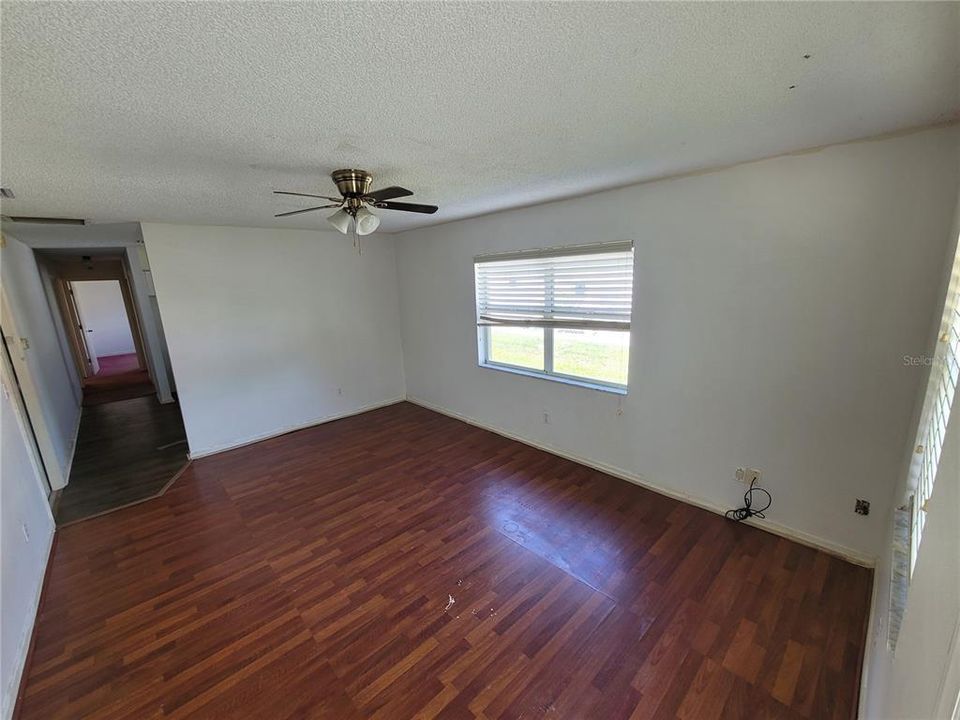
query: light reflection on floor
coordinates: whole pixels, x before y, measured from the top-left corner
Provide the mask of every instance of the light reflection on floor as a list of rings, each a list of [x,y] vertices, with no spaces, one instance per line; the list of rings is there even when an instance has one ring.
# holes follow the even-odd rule
[[[581,503],[564,505],[547,502],[523,490],[529,479],[516,474],[497,478],[484,478],[485,489],[481,496],[482,512],[488,523],[501,534],[597,590],[612,595],[621,584],[627,564],[621,554],[622,536],[606,517],[591,516],[590,507]]]

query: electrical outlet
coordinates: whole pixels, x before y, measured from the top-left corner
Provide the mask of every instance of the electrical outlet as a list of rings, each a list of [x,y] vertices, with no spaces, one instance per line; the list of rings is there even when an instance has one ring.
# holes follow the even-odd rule
[[[543,412],[543,421],[545,424],[549,424],[549,414],[545,412],[544,414]]]
[[[737,467],[735,473],[735,481],[748,485],[755,481],[759,484],[762,473],[760,470],[753,468]]]
[[[866,516],[869,515],[870,509],[870,502],[866,500],[857,498],[855,505],[855,513]]]

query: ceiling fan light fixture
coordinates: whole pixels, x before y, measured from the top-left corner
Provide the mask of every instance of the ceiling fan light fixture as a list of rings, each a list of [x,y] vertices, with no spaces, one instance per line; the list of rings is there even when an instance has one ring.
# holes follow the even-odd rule
[[[353,169],[341,169],[333,172],[331,176],[340,194],[340,198],[296,191],[274,190],[274,194],[327,200],[335,203],[278,213],[274,217],[283,218],[335,207],[340,208],[327,218],[329,224],[343,234],[350,234],[352,223],[355,243],[358,237],[371,234],[379,228],[381,220],[370,208],[429,214],[437,212],[438,206],[418,203],[394,202],[394,198],[403,198],[413,195],[412,191],[399,186],[391,186],[371,191],[372,175],[368,171]]]
[[[351,216],[345,209],[341,208],[327,218],[328,222],[342,234],[347,234],[350,228]]]
[[[357,234],[363,236],[368,235],[375,231],[380,226],[380,218],[371,212],[365,207],[360,207],[356,213],[355,218]]]

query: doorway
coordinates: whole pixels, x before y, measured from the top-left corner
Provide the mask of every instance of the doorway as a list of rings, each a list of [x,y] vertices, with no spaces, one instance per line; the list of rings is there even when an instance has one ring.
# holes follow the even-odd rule
[[[69,293],[74,302],[80,326],[85,331],[82,336],[92,367],[94,377],[103,378],[146,369],[145,363],[138,354],[133,337],[132,324],[124,300],[119,280],[89,280],[85,281],[69,281]]]
[[[148,319],[140,314],[153,311],[138,304],[132,290],[129,265],[124,255],[106,251],[79,254],[60,250],[37,253],[46,281],[48,301],[61,322],[59,333],[65,356],[72,358],[82,395],[82,411],[69,479],[56,504],[55,517],[60,526],[155,497],[164,490],[187,462],[188,445],[177,398],[162,404],[156,394],[147,347],[141,327]]]
[[[76,258],[61,257],[47,262],[53,280],[54,290],[76,369],[81,381],[84,407],[150,395],[156,392],[147,362],[139,321],[124,266],[120,258],[80,256]]]

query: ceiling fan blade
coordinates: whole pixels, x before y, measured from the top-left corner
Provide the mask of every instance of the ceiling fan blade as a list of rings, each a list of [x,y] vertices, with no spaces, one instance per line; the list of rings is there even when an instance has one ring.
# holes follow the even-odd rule
[[[341,205],[338,203],[336,204],[331,204],[298,210],[277,214],[273,217],[282,217],[300,214],[303,213],[310,212],[322,209],[335,207],[339,207]]]
[[[374,201],[383,201],[401,197],[413,196],[413,192],[404,188],[397,186],[391,186],[368,193],[364,199],[370,199]]]
[[[336,202],[342,202],[342,198],[338,198],[305,193],[285,191],[273,191],[274,194],[291,195],[291,196],[308,197],[316,198],[325,199]]]
[[[378,202],[374,205],[379,208],[429,214],[437,212],[438,206],[410,203],[388,202]]]

